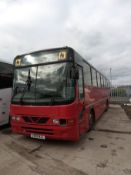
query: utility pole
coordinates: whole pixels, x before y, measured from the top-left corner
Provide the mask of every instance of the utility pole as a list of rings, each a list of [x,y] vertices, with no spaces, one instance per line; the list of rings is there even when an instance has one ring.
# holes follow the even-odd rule
[[[112,68],[110,68],[110,77],[111,87],[112,85]]]
[[[110,96],[113,97],[112,86],[112,68],[110,68]]]

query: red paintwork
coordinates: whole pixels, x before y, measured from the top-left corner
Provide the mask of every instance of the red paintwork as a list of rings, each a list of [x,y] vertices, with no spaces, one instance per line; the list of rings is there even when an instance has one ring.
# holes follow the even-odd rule
[[[85,87],[85,99],[81,101],[78,98],[78,89],[76,89],[76,97],[75,101],[71,104],[66,105],[46,106],[27,106],[15,105],[11,104],[11,108],[10,113],[11,116],[21,116],[19,117],[26,116],[37,116],[41,117],[46,116],[50,118],[47,123],[42,125],[38,124],[31,124],[25,123],[23,119],[22,118],[18,121],[11,120],[11,125],[13,133],[17,133],[25,135],[29,135],[32,134],[22,127],[32,127],[31,132],[33,133],[37,132],[38,129],[50,129],[52,130],[47,133],[49,134],[42,134],[47,138],[55,139],[68,140],[76,141],[79,140],[80,136],[84,133],[89,129],[88,118],[90,110],[90,107],[93,105],[94,110],[96,119],[98,119],[106,109],[106,103],[109,97],[109,89],[90,87]],[[58,119],[56,118],[73,119],[74,119],[74,124],[72,125],[61,126],[53,124],[52,119]],[[85,111],[83,114],[82,120],[79,120],[79,115],[84,105],[85,107]]]

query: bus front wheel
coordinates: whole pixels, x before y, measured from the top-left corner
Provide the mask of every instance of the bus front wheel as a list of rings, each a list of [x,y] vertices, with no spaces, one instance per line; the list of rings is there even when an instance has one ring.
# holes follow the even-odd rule
[[[93,111],[91,111],[89,115],[89,131],[93,129],[94,128],[95,120],[95,116]]]

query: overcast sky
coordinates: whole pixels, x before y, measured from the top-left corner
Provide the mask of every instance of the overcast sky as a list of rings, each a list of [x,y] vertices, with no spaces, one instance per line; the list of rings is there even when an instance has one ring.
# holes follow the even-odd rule
[[[83,57],[109,78],[110,76],[110,68],[111,68],[113,83],[126,84],[131,84],[131,0],[0,0],[0,58],[12,62],[14,57],[19,54],[42,49],[66,46],[70,46],[77,50]]]

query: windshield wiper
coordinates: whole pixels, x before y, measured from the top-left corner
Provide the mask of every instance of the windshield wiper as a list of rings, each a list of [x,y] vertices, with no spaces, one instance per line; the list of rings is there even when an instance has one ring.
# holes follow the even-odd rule
[[[30,73],[30,68],[28,72],[28,76],[26,82],[26,83],[21,96],[20,99],[21,105],[23,103],[23,99],[26,92],[26,88],[29,92],[30,91],[31,85],[32,83]]]
[[[17,85],[14,89],[12,97],[13,100],[14,97],[18,92],[19,87]]]

